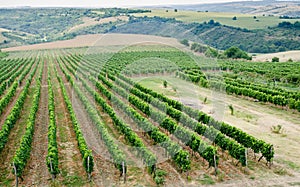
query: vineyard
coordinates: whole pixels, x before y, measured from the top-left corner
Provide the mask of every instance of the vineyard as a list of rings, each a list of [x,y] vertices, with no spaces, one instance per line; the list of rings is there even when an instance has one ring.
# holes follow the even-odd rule
[[[135,81],[137,77],[169,77],[205,89],[232,95],[248,102],[255,101],[280,110],[299,115],[300,110],[299,75],[295,67],[300,68],[299,63],[289,64],[279,64],[271,72],[269,66],[276,66],[268,63],[264,68],[258,68],[256,63],[250,66],[242,62],[238,64],[223,61],[213,64],[205,60],[197,61],[189,55],[174,48],[161,46],[134,47],[116,53],[108,52],[95,52],[85,53],[85,48],[15,52],[0,61],[0,186],[22,185],[27,186],[85,186],[89,184],[93,186],[156,186],[165,185],[169,186],[206,185],[218,183],[229,183],[235,180],[239,180],[260,178],[259,173],[265,173],[264,177],[277,178],[280,171],[287,171],[282,175],[291,175],[280,157],[281,164],[276,158],[278,145],[264,138],[258,137],[234,125],[200,109],[186,104],[176,97],[161,93],[159,90],[168,89],[167,81],[164,89],[162,81],[158,91]],[[295,89],[284,87],[287,85],[294,85]],[[278,154],[285,155],[281,151],[281,146]],[[171,91],[176,93],[176,88]]]

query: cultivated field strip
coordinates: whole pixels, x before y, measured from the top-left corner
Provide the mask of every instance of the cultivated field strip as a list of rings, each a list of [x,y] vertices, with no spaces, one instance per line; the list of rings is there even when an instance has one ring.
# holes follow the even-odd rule
[[[13,180],[14,177],[10,177],[13,175],[12,171],[12,167],[11,165],[13,157],[17,150],[20,145],[22,136],[25,134],[25,131],[30,112],[29,110],[24,110],[31,107],[32,100],[34,93],[34,87],[30,85],[35,85],[35,78],[33,78],[38,76],[36,72],[39,66],[39,60],[37,59],[37,65],[33,68],[28,76],[26,76],[26,83],[21,91],[19,95],[4,121],[4,123],[0,132],[1,139],[0,163],[1,173],[0,177],[2,181],[6,181]]]
[[[43,62],[39,71],[38,76],[36,80],[36,84],[34,93],[31,106],[29,113],[29,116],[26,123],[26,129],[24,134],[22,137],[19,148],[17,150],[13,158],[13,164],[16,176],[18,177],[22,177],[22,175],[28,160],[29,159],[32,147],[32,142],[34,134],[35,126],[35,122],[37,114],[37,112],[39,108],[39,103],[41,92],[41,84],[43,72],[43,68],[44,64]]]
[[[273,163],[275,151],[273,145],[224,122],[216,120],[208,114],[177,101],[133,81],[135,78],[153,76],[180,78],[198,85],[218,90],[224,87],[226,92],[241,95],[251,92],[264,95],[267,99],[258,100],[284,106],[288,105],[298,109],[299,93],[277,87],[269,88],[257,83],[251,85],[247,79],[241,80],[229,75],[222,81],[220,75],[210,75],[211,81],[191,58],[182,52],[165,49],[151,51],[135,50],[130,48],[114,53],[84,54],[84,49],[48,50],[42,50],[35,53],[24,53],[25,57],[0,60],[3,71],[0,75],[0,112],[1,116],[0,141],[0,185],[13,184],[16,176],[20,185],[54,185],[71,186],[78,185],[107,186],[111,185],[122,186],[139,184],[152,186],[164,184],[176,184],[181,187],[192,180],[191,184],[206,184],[210,180],[214,182],[256,176],[255,172],[262,171],[275,177],[281,168],[277,162]],[[257,96],[246,95],[252,98]]]

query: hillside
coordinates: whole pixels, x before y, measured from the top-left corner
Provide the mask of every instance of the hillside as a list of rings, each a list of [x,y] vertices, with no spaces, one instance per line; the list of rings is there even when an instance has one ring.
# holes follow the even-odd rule
[[[170,19],[155,17],[152,18],[144,17],[142,18],[131,19],[130,21],[115,28],[110,32],[117,33],[125,33],[144,34],[166,36],[181,39],[187,38],[192,41],[206,44],[214,47],[218,49],[224,50],[232,46],[236,46],[248,52],[257,53],[266,53],[300,49],[300,29],[289,29],[277,27],[263,30],[250,31],[250,30],[226,26],[212,20],[208,22],[200,23],[185,23],[174,19]]]
[[[162,11],[138,9],[132,9],[110,8],[106,9],[62,8],[24,8],[22,9],[1,9],[0,22],[0,48],[3,48],[71,39],[81,35],[115,33],[142,34],[172,37],[180,40],[187,39],[194,42],[203,43],[218,49],[224,50],[232,46],[236,46],[248,52],[255,53],[262,53],[279,52],[300,49],[300,30],[298,25],[292,28],[288,27],[277,27],[281,21],[286,21],[297,24],[296,19],[290,20],[280,19],[277,17],[267,16],[259,16],[255,19],[249,15],[241,14],[237,14],[237,20],[232,20],[233,13],[203,13],[187,11],[174,13]],[[151,17],[139,17],[148,15]],[[201,16],[193,16],[197,14]]]

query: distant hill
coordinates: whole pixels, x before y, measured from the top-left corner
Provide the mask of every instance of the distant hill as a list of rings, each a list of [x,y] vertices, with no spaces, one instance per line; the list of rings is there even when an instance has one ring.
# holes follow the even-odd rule
[[[236,46],[245,51],[253,53],[262,53],[279,52],[293,50],[300,50],[300,23],[295,20],[290,21],[294,23],[286,22],[279,27],[278,22],[271,25],[265,26],[261,17],[256,18],[249,16],[242,22],[250,25],[251,22],[263,24],[264,27],[257,27],[251,31],[249,27],[240,27],[237,23],[243,20],[242,14],[238,16],[238,22],[232,19],[232,14],[228,17],[219,22],[210,17],[209,19],[196,22],[194,21],[186,21],[173,18],[160,17],[156,16],[150,17],[137,17],[138,14],[142,15],[150,13],[150,10],[140,9],[124,9],[118,8],[102,9],[48,8],[28,8],[24,9],[0,9],[0,48],[9,47],[71,39],[81,35],[111,33],[143,34],[172,37],[180,40],[187,39],[191,41],[208,45],[221,50],[227,49],[232,46]],[[235,23],[229,26],[230,21]],[[194,14],[201,14],[195,11]],[[279,21],[288,21],[283,19]],[[276,17],[277,21],[280,17]],[[177,11],[179,13],[184,11]],[[264,16],[270,18],[272,17]]]
[[[186,10],[200,11],[219,12],[233,12],[242,13],[257,14],[264,15],[262,14],[271,15],[279,15],[296,16],[300,16],[300,1],[284,1],[268,0],[264,0],[262,1],[245,1],[237,2],[219,3],[207,4],[179,5],[157,6],[153,6],[150,8],[166,8]]]
[[[169,18],[152,17],[154,18],[146,17],[132,19],[128,22],[120,25],[109,31],[115,33],[122,33],[143,34],[164,36],[173,37],[179,39],[188,39],[195,42],[203,43],[218,49],[224,50],[232,46],[236,46],[243,50],[253,53],[265,53],[278,52],[292,50],[300,50],[300,28],[285,28],[277,27],[261,30],[249,30],[223,25],[212,20],[204,23],[186,23]]]

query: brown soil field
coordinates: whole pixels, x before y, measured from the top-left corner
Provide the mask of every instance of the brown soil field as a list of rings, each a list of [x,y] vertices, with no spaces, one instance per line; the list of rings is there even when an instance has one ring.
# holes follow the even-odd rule
[[[176,40],[178,39],[157,36],[130,34],[97,34],[93,35],[87,35],[79,36],[73,39],[69,40],[59,41],[46,43],[14,47],[1,49],[6,52],[11,51],[23,51],[34,50],[46,49],[69,48],[80,47],[103,46],[120,46],[144,43],[156,43],[170,45],[175,47],[182,45]]]
[[[285,62],[291,59],[294,61],[300,61],[300,50],[296,50],[294,51],[289,51],[276,53],[264,54],[259,54],[261,55],[254,56],[252,61],[264,62],[268,61],[271,62],[273,57],[278,57],[280,62]]]

